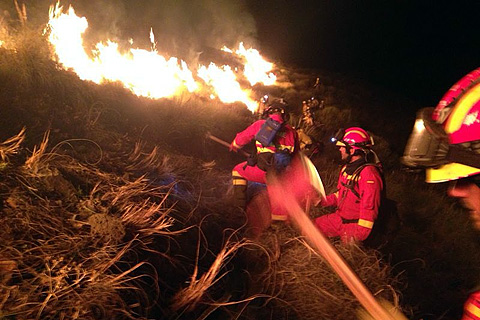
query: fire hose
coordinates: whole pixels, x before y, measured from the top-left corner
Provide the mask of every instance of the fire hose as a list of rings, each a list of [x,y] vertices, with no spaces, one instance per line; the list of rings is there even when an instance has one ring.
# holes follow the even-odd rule
[[[227,142],[215,136],[214,136],[208,132],[207,131],[206,136],[207,138],[211,139],[211,140],[216,142],[227,147],[230,147],[230,143]],[[240,149],[239,152],[243,155],[247,157],[251,155],[249,153],[245,151]]]
[[[267,182],[267,188],[270,188],[270,199],[285,208],[289,216],[320,254],[328,263],[355,296],[365,309],[358,312],[362,319],[383,320],[406,320],[405,316],[399,311],[385,301],[381,304],[375,298],[328,239],[318,228],[316,228],[306,213],[300,206],[297,199],[291,190],[287,190],[287,186],[292,185],[292,182],[301,184],[303,181],[292,181],[290,174],[288,182],[285,177],[272,175]],[[297,180],[305,178],[310,180],[310,184],[318,191],[318,187],[314,187],[321,185],[323,190],[323,185],[321,181],[315,181],[319,175],[311,172],[315,167],[308,166],[302,157],[308,158],[300,153],[300,160],[292,165],[294,170],[301,170],[299,174],[295,174]],[[320,191],[318,195],[325,196]]]
[[[377,300],[351,268],[341,255],[324,235],[315,227],[305,211],[300,206],[295,196],[285,188],[287,186],[292,185],[292,181],[283,181],[281,176],[272,175],[267,182],[267,188],[273,191],[269,192],[271,200],[276,202],[285,208],[290,217],[302,232],[355,296],[365,309],[359,311],[360,318],[366,320],[408,320],[405,316],[388,302],[384,301],[381,303]],[[295,177],[308,180],[310,184],[323,199],[325,195],[323,184],[315,167],[307,156],[300,152],[298,161],[293,165],[293,170],[301,174],[294,174]],[[231,147],[229,143],[207,132],[206,137],[227,147]],[[247,152],[240,150],[243,155],[250,156]],[[306,203],[310,203],[310,198],[308,198]]]

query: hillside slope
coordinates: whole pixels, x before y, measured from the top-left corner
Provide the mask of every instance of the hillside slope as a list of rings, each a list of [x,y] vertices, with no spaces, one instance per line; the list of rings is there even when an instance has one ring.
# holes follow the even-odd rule
[[[245,239],[245,217],[232,211],[229,205],[231,167],[244,158],[204,138],[208,131],[228,141],[254,119],[253,115],[241,104],[228,105],[188,95],[170,100],[154,100],[137,97],[115,82],[99,85],[82,81],[72,72],[64,71],[50,59],[48,47],[34,30],[22,30],[11,40],[14,50],[0,47],[0,199],[1,221],[5,231],[1,236],[0,259],[0,316],[7,319],[226,319],[352,319],[359,304],[322,259],[312,252],[292,225],[274,225],[258,240]],[[384,252],[356,246],[335,245],[374,294],[399,304],[412,319],[455,319],[476,272],[477,257],[466,252],[475,252],[476,246],[458,248],[447,229],[457,228],[467,232],[454,233],[462,244],[474,238],[465,216],[438,218],[435,213],[450,204],[439,189],[423,187],[422,181],[398,170],[398,151],[410,128],[392,119],[402,114],[399,100],[391,101],[390,114],[380,114],[385,102],[372,93],[349,86],[348,79],[323,77],[311,71],[282,68],[277,71],[293,85],[285,88],[256,87],[257,91],[285,97],[293,105],[292,122],[298,117],[302,99],[315,95],[325,100],[325,107],[317,115],[323,125],[316,135],[326,148],[314,159],[328,191],[332,191],[338,170],[334,150],[326,143],[331,133],[341,126],[362,125],[376,136],[379,155],[388,166],[389,196],[398,201],[404,228]],[[459,252],[455,258],[448,256],[446,247]],[[321,78],[321,86],[311,89],[316,76]]]

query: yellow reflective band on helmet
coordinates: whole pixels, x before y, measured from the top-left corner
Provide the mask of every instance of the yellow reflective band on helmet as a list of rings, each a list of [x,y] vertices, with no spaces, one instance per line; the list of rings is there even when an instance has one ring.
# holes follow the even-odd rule
[[[480,84],[478,84],[471,89],[462,97],[460,99],[454,108],[451,115],[447,120],[445,127],[445,132],[450,134],[459,130],[463,122],[471,108],[480,98]]]
[[[351,133],[356,133],[363,137],[364,138],[368,139],[366,138],[368,138],[365,134],[364,132],[357,130],[351,130],[349,131],[344,135],[347,136]]]
[[[374,223],[372,221],[368,221],[363,219],[359,219],[358,221],[358,225],[362,226],[363,227],[371,229],[372,228]]]
[[[466,310],[470,313],[474,315],[479,318],[480,318],[480,308],[476,306],[476,305],[472,303],[468,303],[467,307],[466,305]]]
[[[426,182],[431,183],[436,183],[454,180],[471,176],[480,173],[480,168],[476,168],[456,163],[450,163],[435,169],[434,168],[430,168],[426,170]]]

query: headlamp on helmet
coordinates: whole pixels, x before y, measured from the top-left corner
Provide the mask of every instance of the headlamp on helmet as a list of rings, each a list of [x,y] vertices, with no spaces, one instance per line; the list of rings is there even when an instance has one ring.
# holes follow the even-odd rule
[[[331,139],[330,139],[332,143],[336,143],[338,141],[342,141],[343,137],[344,137],[345,131],[343,128],[340,128]]]
[[[286,111],[286,110],[288,106],[286,102],[282,99],[275,99],[270,103],[264,111],[264,116],[267,116],[276,113],[280,113],[285,119]]]
[[[406,166],[417,168],[437,168],[451,163],[455,163],[476,168],[480,168],[480,155],[472,150],[466,148],[461,144],[450,144],[448,135],[444,130],[442,125],[432,120],[432,114],[435,108],[424,108],[418,112],[414,127],[407,143],[402,161]]]
[[[358,127],[352,127],[345,130],[340,128],[335,135],[331,140],[333,142],[339,147],[343,147],[363,150],[370,149],[374,144],[373,138],[363,129]]]
[[[266,104],[267,104],[269,100],[269,96],[267,94],[263,96],[260,100],[261,103]]]

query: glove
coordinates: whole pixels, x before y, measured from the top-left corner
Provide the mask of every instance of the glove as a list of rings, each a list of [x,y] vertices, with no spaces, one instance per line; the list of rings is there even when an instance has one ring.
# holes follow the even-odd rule
[[[234,141],[232,141],[229,147],[229,151],[231,152],[234,151],[232,152],[237,152],[238,150],[238,148],[234,145]]]

